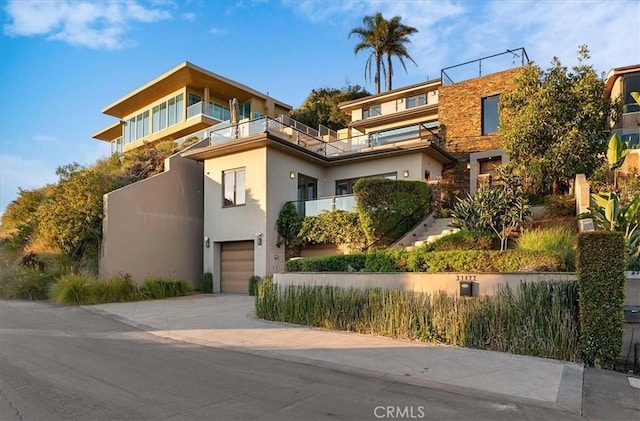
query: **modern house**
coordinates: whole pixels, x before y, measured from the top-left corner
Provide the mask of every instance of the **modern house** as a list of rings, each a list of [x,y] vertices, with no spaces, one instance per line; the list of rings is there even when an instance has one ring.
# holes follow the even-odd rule
[[[622,111],[622,115],[618,122],[612,127],[613,133],[618,133],[621,138],[630,148],[635,149],[627,156],[620,172],[631,174],[632,173],[639,174],[640,168],[640,107],[631,95],[631,92],[640,92],[640,64],[616,68],[611,70],[607,76],[606,84],[605,97],[609,99],[621,98],[623,107]]]
[[[187,279],[197,287],[202,274],[203,192],[203,166],[199,163],[175,155],[166,160],[164,172],[153,177],[106,194],[104,200],[103,240],[99,267],[101,275],[120,273],[130,274],[134,280],[141,282],[148,275]],[[111,142],[113,152],[127,152],[169,139],[179,142],[190,137],[206,138],[211,127],[230,124],[230,99],[238,99],[239,118],[245,119],[288,114],[290,106],[241,84],[185,62],[106,107],[103,112],[119,119],[93,135],[95,139]]]
[[[441,200],[475,190],[480,182],[490,182],[495,166],[507,160],[500,148],[497,131],[499,95],[513,83],[524,62],[512,69],[473,77],[456,83],[443,71],[444,77],[339,104],[351,117],[351,124],[337,132],[324,127],[308,127],[288,117],[290,107],[243,86],[186,63],[176,68],[106,108],[105,112],[121,119],[93,137],[112,142],[125,153],[148,142],[197,134],[201,141],[169,159],[164,173],[106,195],[101,273],[127,272],[139,281],[147,274],[187,278],[197,286],[201,273],[212,272],[215,292],[247,292],[249,276],[263,276],[284,271],[285,249],[277,247],[276,219],[284,203],[293,201],[305,215],[314,215],[325,209],[354,209],[353,184],[363,176],[427,181],[438,188]],[[224,103],[235,97],[241,105],[239,123],[228,122],[231,110]],[[169,108],[174,109],[175,122],[169,126]]]

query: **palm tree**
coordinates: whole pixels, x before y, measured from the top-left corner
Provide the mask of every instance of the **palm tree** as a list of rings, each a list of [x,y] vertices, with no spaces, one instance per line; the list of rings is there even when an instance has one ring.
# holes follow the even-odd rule
[[[376,94],[380,92],[380,76],[381,70],[384,71],[383,58],[385,51],[385,44],[387,37],[387,26],[388,22],[384,19],[381,13],[377,12],[374,16],[365,16],[363,19],[364,26],[352,29],[349,35],[349,39],[354,34],[360,36],[360,42],[355,46],[354,53],[357,55],[361,50],[372,49],[371,53],[365,65],[365,79],[371,80],[371,70],[373,62],[375,61],[375,75],[374,79]]]
[[[409,36],[419,32],[416,28],[402,24],[400,21],[402,17],[396,16],[389,21],[387,21],[387,36],[384,45],[384,52],[387,57],[386,88],[388,90],[392,90],[392,78],[393,74],[392,57],[395,56],[399,59],[406,73],[407,71],[406,66],[404,61],[405,57],[418,66],[413,59],[408,53],[405,44],[411,42]]]

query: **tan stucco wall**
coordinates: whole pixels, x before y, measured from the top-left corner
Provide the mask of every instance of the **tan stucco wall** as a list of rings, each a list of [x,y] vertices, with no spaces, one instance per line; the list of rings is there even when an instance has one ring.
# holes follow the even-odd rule
[[[199,288],[202,269],[202,224],[203,210],[202,165],[194,161],[182,158],[178,155],[168,158],[170,169],[155,176],[104,195],[105,217],[103,223],[103,239],[99,269],[101,277],[119,273],[129,273],[135,282],[143,282],[146,275],[150,275],[184,279],[190,281],[194,287]]]

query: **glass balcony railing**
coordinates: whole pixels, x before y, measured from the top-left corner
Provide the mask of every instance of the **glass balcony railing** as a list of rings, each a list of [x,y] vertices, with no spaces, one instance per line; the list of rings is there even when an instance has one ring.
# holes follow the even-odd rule
[[[298,212],[303,216],[317,216],[324,211],[340,210],[349,211],[355,211],[356,205],[355,197],[352,195],[343,195],[341,196],[334,196],[304,201],[299,201],[295,202]]]

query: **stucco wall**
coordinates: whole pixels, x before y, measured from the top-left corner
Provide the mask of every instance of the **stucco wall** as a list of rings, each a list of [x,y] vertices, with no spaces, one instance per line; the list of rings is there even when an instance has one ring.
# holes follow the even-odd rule
[[[194,161],[182,158],[178,154],[167,159],[165,172],[109,193],[104,196],[104,206],[103,237],[99,269],[101,277],[119,273],[129,273],[135,282],[143,282],[146,275],[151,275],[184,279],[190,281],[195,288],[199,287],[202,268],[203,183],[202,176],[202,165]]]

